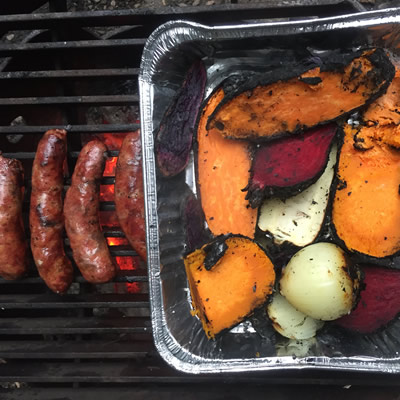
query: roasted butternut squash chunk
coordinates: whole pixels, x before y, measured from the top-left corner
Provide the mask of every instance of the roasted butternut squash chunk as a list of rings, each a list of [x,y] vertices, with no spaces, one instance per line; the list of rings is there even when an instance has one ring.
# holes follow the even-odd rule
[[[252,313],[254,309],[264,304],[272,292],[275,280],[275,273],[273,264],[262,248],[250,239],[245,237],[232,235],[227,237],[219,237],[213,242],[197,250],[185,257],[184,261],[189,284],[194,312],[200,319],[207,337],[212,338],[219,333],[236,325]]]
[[[334,120],[371,102],[386,91],[394,75],[394,68],[384,50],[380,49],[372,49],[361,52],[357,52],[330,60],[329,56],[319,64],[308,64],[282,70],[275,70],[261,75],[256,75],[224,98],[209,118],[207,129],[216,129],[225,137],[240,139],[267,140],[280,136],[299,132],[307,128]]]
[[[202,206],[209,228],[214,235],[233,233],[254,238],[257,215],[257,211],[250,208],[245,198],[246,194],[242,191],[248,183],[250,177],[251,161],[249,143],[242,141],[235,141],[224,139],[216,129],[206,130],[206,123],[209,116],[223,97],[223,90],[219,89],[210,99],[206,105],[198,125],[197,138],[198,144],[197,161],[198,183]]]
[[[332,214],[334,227],[338,236],[349,250],[380,258],[393,255],[400,250],[400,196],[399,192],[400,178],[400,151],[393,148],[391,144],[385,143],[386,137],[390,137],[391,141],[399,141],[400,133],[397,126],[393,125],[353,128],[347,124],[344,129],[344,142],[340,153],[338,169],[338,184],[334,197]]]
[[[396,65],[395,77],[389,86],[385,95],[380,97],[371,104],[363,115],[363,119],[368,126],[376,125],[379,124],[380,126],[392,124],[396,125],[400,124],[400,68]]]

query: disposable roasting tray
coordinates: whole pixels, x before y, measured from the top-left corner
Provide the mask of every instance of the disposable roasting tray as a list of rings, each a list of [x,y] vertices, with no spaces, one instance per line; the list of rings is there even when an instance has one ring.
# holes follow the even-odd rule
[[[196,191],[193,157],[185,171],[174,178],[164,179],[157,173],[153,145],[155,132],[168,105],[180,86],[187,71],[193,61],[201,56],[206,64],[208,77],[207,96],[222,79],[239,70],[255,70],[268,67],[271,52],[282,52],[282,68],[287,57],[300,48],[319,49],[335,49],[344,46],[356,48],[365,45],[385,47],[396,53],[400,43],[400,8],[327,18],[214,27],[183,21],[168,22],[160,27],[150,36],[144,49],[139,80],[140,90],[145,202],[147,225],[148,262],[152,321],[155,344],[162,357],[172,366],[179,370],[192,373],[209,373],[293,369],[328,369],[344,371],[371,371],[385,373],[400,373],[400,318],[396,319],[384,329],[372,335],[354,335],[333,327],[321,331],[315,339],[300,342],[286,339],[272,332],[262,335],[256,332],[253,325],[248,321],[225,333],[213,341],[206,338],[199,320],[191,315],[190,295],[182,258],[185,251],[185,236],[180,210],[181,200],[189,190]]]

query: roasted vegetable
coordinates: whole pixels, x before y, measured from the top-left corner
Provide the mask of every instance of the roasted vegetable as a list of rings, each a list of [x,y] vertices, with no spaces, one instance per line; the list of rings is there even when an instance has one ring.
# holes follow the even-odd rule
[[[328,57],[317,65],[311,62],[303,65],[289,66],[285,69],[275,70],[253,77],[235,91],[224,98],[210,117],[207,128],[216,129],[225,137],[244,139],[265,140],[297,132],[325,122],[334,120],[371,102],[385,92],[394,75],[394,68],[383,49],[371,49],[365,51],[343,54],[341,58],[336,54],[334,60]]]
[[[349,250],[380,258],[393,255],[400,250],[400,196],[399,192],[400,178],[400,151],[385,143],[387,136],[393,139],[388,143],[392,144],[397,135],[398,127],[394,125],[352,128],[349,124],[344,127],[344,142],[340,153],[338,169],[338,183],[333,201],[332,220],[337,235]]]
[[[228,329],[239,323],[253,312],[253,310],[266,302],[268,295],[272,292],[275,280],[275,272],[272,262],[261,248],[249,238],[231,235],[226,237],[217,237],[215,241],[188,255],[184,260],[191,293],[194,312],[200,319],[207,337],[212,338],[223,330]],[[206,269],[206,259],[208,264]]]
[[[396,65],[395,77],[384,95],[380,97],[371,104],[363,115],[364,122],[369,126],[379,124],[380,126],[392,124],[396,125],[400,124],[400,71],[399,66]]]
[[[324,221],[326,208],[328,203],[330,190],[334,174],[334,169],[336,162],[337,150],[337,146],[333,144],[329,157],[329,161],[324,172],[318,180],[308,188],[295,196],[282,200],[278,198],[267,199],[262,205],[259,215],[258,224],[259,229],[267,232],[272,235],[274,243],[279,244],[287,242],[300,247],[310,244],[315,240],[320,231]]]
[[[360,300],[357,307],[348,315],[343,317],[335,322],[344,328],[361,333],[371,333],[390,322],[400,311],[400,298],[399,294],[400,286],[400,271],[371,266],[363,265],[362,268],[364,275],[363,281],[365,288],[360,295]]]
[[[248,192],[246,196],[252,208],[260,206],[264,198],[277,197],[281,197],[285,198],[295,194],[308,187],[317,180],[324,170],[327,163],[331,144],[336,133],[336,125],[331,124],[325,126],[312,129],[301,135],[280,139],[263,145],[258,148],[255,153],[251,169],[251,177],[248,184],[245,188]]]
[[[223,97],[223,92],[220,88],[210,99],[204,109],[198,125],[197,138],[198,144],[197,161],[198,183],[202,207],[210,230],[215,235],[233,233],[250,237],[254,237],[257,215],[257,211],[249,208],[242,189],[247,185],[250,175],[251,160],[249,149],[249,144],[243,141],[236,141],[226,140],[214,129],[207,131],[205,127],[208,117]]]
[[[322,242],[305,247],[294,255],[283,270],[280,282],[280,292],[296,309],[313,318],[327,321],[336,319],[347,314],[355,307],[359,292],[360,284],[360,274],[358,269],[350,263],[343,250],[334,244]]]
[[[205,228],[205,218],[200,202],[188,187],[185,194],[182,205],[181,212],[186,239],[186,251],[191,252],[200,247],[209,240],[211,235]]]
[[[314,319],[299,311],[294,307],[282,296],[278,293],[274,293],[271,303],[269,303],[267,309],[269,318],[271,319],[274,329],[282,335],[288,338],[297,340],[308,339],[315,336],[317,330],[321,328],[324,324],[324,322],[319,320]]]
[[[173,176],[184,170],[189,160],[189,156],[192,145],[194,129],[200,107],[204,94],[206,79],[206,72],[203,64],[201,59],[192,65],[187,74],[182,87],[161,121],[160,127],[155,138],[155,151],[158,168],[164,176]]]

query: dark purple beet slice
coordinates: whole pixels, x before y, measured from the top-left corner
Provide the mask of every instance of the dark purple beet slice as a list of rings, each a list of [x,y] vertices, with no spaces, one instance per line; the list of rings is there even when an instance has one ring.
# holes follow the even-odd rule
[[[189,253],[201,247],[206,243],[210,241],[210,236],[205,227],[205,219],[203,211],[200,202],[190,190],[184,199],[183,204],[182,210],[183,218],[183,224],[185,229],[186,243],[186,251]]]
[[[173,176],[184,170],[188,162],[193,139],[193,134],[195,125],[204,93],[206,81],[206,73],[205,68],[201,60],[197,60],[189,70],[185,78],[183,85],[162,119],[155,141],[155,148],[156,158],[159,169],[164,176],[168,177]]]
[[[256,149],[253,160],[250,180],[248,185],[244,190],[248,191],[246,198],[250,203],[251,207],[255,208],[259,206],[264,198],[273,197],[289,197],[308,187],[318,179],[327,164],[330,147],[335,136],[337,128],[335,124],[330,124],[308,130],[302,134],[277,140],[261,145]]]
[[[400,270],[392,270],[374,266],[360,266],[364,273],[364,281],[365,289],[361,292],[360,299],[356,308],[349,314],[335,321],[335,323],[349,330],[365,334],[372,333],[392,320],[400,313]]]

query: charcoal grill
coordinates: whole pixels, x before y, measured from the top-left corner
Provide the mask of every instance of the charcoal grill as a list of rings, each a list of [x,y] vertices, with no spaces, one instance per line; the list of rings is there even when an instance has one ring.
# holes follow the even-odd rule
[[[121,269],[113,283],[98,286],[88,285],[77,272],[71,291],[62,297],[52,294],[37,275],[33,265],[27,278],[13,282],[0,279],[0,395],[2,399],[71,398],[78,393],[80,399],[93,398],[168,398],[175,396],[191,399],[208,396],[212,398],[257,398],[267,391],[270,398],[287,398],[294,394],[307,393],[314,384],[331,385],[314,388],[313,396],[329,398],[339,395],[346,399],[349,393],[340,388],[345,385],[361,385],[350,394],[364,394],[361,384],[385,385],[387,389],[376,393],[396,393],[398,381],[394,376],[365,375],[356,373],[293,371],[282,373],[199,376],[179,373],[165,364],[157,354],[152,341],[146,266],[140,263],[136,254],[124,241],[124,235],[116,225],[106,226],[105,231],[112,255],[122,260],[133,259],[130,269]],[[140,124],[135,119],[135,110],[138,106],[137,78],[141,53],[147,36],[160,24],[171,19],[186,19],[209,24],[222,24],[264,19],[329,16],[364,10],[364,5],[357,1],[323,0],[293,1],[244,4],[227,4],[211,7],[166,7],[154,10],[125,10],[90,12],[67,12],[66,0],[43,0],[0,5],[0,34],[13,31],[19,40],[0,42],[0,148],[6,156],[20,158],[26,169],[27,198],[29,198],[30,171],[38,139],[47,129],[67,126],[69,133],[68,163],[71,172],[81,147],[81,137],[103,133],[113,135],[138,129]],[[100,208],[104,214],[113,212],[114,204],[105,196]],[[102,180],[104,187],[113,185],[112,172]],[[302,384],[300,389],[294,386],[282,387],[285,383]],[[27,200],[24,209],[26,219],[29,206]],[[118,151],[112,150],[110,156],[117,157]],[[40,12],[31,12],[41,5]],[[67,253],[71,253],[66,239]]]

